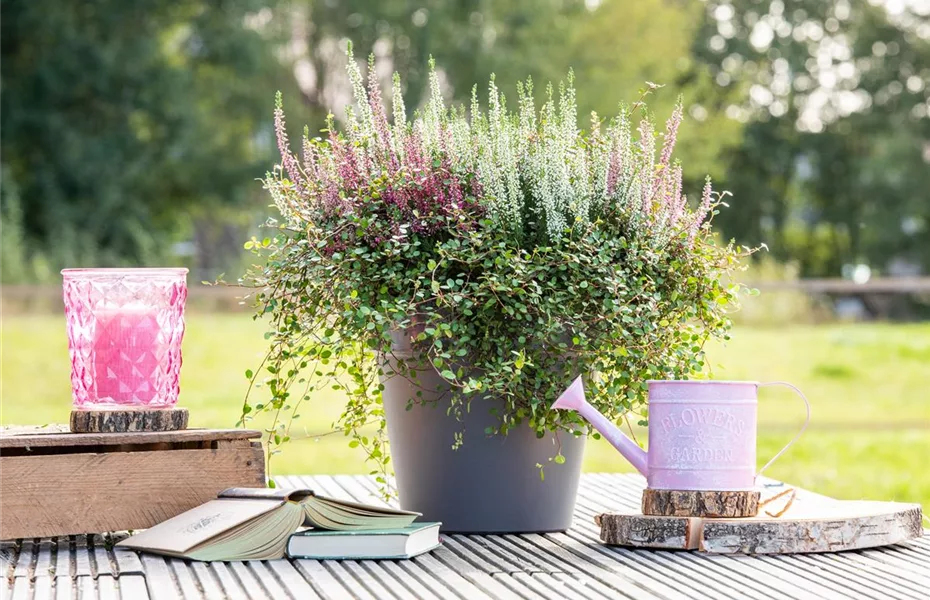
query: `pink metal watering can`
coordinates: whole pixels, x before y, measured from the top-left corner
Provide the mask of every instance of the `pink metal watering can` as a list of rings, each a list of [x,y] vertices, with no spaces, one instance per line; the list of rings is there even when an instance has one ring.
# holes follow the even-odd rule
[[[648,487],[653,489],[734,491],[751,490],[755,487],[755,479],[790,447],[806,429],[810,419],[810,405],[803,393],[792,385],[784,382],[761,383],[744,381],[647,381],[650,419],[648,453],[627,437],[612,423],[585,400],[582,380],[580,375],[551,407],[576,410],[628,460],[647,480]],[[758,388],[771,385],[783,385],[795,391],[805,402],[807,413],[805,423],[795,437],[756,473],[757,403]]]

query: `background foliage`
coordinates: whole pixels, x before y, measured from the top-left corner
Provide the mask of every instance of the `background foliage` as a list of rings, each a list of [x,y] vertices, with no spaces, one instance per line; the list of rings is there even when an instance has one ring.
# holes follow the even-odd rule
[[[680,91],[689,110],[681,134],[681,156],[696,178],[707,172],[734,195],[733,208],[719,217],[724,233],[750,245],[766,242],[778,259],[797,261],[801,275],[841,275],[846,266],[863,261],[878,273],[926,271],[930,258],[930,104],[930,6],[918,0],[882,1],[750,0],[693,2],[598,0],[427,1],[221,0],[57,2],[50,0],[2,0],[2,281],[53,280],[61,266],[188,262],[199,266],[198,280],[238,267],[240,242],[267,212],[257,180],[274,160],[271,123],[274,89],[281,89],[290,101],[292,121],[320,126],[331,108],[339,119],[350,92],[344,74],[343,43],[352,38],[361,57],[373,50],[388,72],[398,70],[407,84],[408,111],[419,105],[426,90],[427,56],[435,56],[449,100],[467,101],[472,85],[496,71],[499,81],[556,79],[573,66],[579,83],[580,110],[612,114],[614,99],[635,100],[636,90],[647,80],[667,85],[652,101],[657,114],[667,114]]]

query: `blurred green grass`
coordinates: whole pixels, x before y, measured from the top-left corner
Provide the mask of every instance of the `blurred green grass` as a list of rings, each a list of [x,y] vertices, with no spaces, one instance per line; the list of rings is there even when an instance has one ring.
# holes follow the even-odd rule
[[[830,496],[849,499],[867,498],[919,502],[930,509],[930,474],[925,465],[930,452],[930,405],[925,394],[930,367],[930,324],[851,324],[777,328],[737,327],[730,342],[708,348],[715,379],[788,380],[803,389],[812,403],[812,428],[765,474]],[[181,405],[190,408],[192,427],[234,427],[247,385],[243,372],[258,365],[264,353],[263,326],[242,313],[213,314],[192,312],[188,316],[183,352]],[[69,363],[63,316],[25,314],[3,316],[0,364],[0,425],[67,422],[70,406]],[[317,394],[293,432],[296,438],[272,463],[273,474],[314,473],[364,473],[370,471],[360,450],[349,448],[342,434],[326,435],[342,410],[341,397],[335,392]],[[803,419],[803,405],[789,390],[765,388],[760,394],[759,465],[789,440]],[[586,452],[586,471],[631,471],[627,463],[604,441],[590,442]]]

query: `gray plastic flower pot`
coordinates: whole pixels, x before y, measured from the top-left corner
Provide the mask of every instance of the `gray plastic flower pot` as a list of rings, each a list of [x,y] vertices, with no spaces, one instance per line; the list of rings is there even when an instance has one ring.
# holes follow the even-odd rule
[[[552,532],[567,530],[571,524],[581,469],[585,439],[563,431],[540,438],[524,423],[503,436],[487,436],[484,429],[497,421],[489,411],[504,404],[492,399],[475,399],[461,421],[448,414],[448,385],[431,366],[419,371],[415,382],[395,372],[399,352],[383,361],[384,406],[397,490],[402,508],[423,513],[422,520],[441,521],[443,532],[480,533]],[[456,432],[464,432],[462,446],[452,449]],[[559,465],[551,460],[560,449],[566,461]],[[538,465],[544,465],[544,481],[540,476]],[[414,357],[409,353],[402,353],[401,359]],[[408,411],[409,399],[416,399]]]

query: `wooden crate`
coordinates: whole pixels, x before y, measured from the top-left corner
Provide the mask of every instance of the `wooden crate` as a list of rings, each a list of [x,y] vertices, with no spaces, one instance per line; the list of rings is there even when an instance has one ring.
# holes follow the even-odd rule
[[[16,430],[0,431],[0,540],[117,531],[147,528],[216,497],[218,492],[229,487],[261,487],[266,485],[264,456],[259,431],[190,429],[181,431],[92,434],[81,434],[58,430]]]

